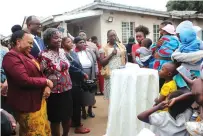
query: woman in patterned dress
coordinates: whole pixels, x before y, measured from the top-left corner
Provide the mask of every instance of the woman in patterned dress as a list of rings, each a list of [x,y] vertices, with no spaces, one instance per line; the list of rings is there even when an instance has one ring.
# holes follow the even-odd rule
[[[107,33],[108,43],[99,50],[100,54],[100,59],[101,65],[108,71],[104,72],[109,74],[104,74],[102,71],[102,75],[104,75],[104,97],[107,99],[111,98],[110,97],[110,74],[112,70],[117,69],[121,66],[124,66],[126,62],[126,50],[125,46],[117,41],[117,36],[115,31],[113,30],[109,30]]]
[[[49,98],[48,97],[47,105],[47,109],[48,119],[51,123],[51,127],[52,135],[55,136],[60,136],[60,123],[62,123],[63,132],[63,136],[68,136],[69,131],[70,127],[70,123],[72,115],[72,97],[70,89],[72,88],[72,84],[71,79],[69,74],[69,70],[70,64],[68,59],[67,58],[64,50],[60,48],[62,39],[58,29],[53,28],[49,28],[44,32],[43,39],[44,37],[44,42],[47,46],[47,50],[44,51],[40,53],[39,58],[41,69],[45,76],[52,81],[54,85]]]

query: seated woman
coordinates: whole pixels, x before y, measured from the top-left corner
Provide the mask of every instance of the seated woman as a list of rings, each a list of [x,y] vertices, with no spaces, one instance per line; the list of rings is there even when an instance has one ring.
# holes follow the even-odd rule
[[[81,123],[81,108],[82,100],[81,102],[82,96],[82,84],[84,81],[84,79],[88,79],[88,75],[85,73],[84,72],[82,66],[80,62],[77,54],[72,50],[73,46],[73,43],[71,39],[67,37],[64,37],[62,40],[62,47],[66,53],[66,57],[67,57],[70,63],[70,65],[69,72],[71,77],[72,83],[72,89],[71,89],[73,104],[73,110],[72,123],[72,127],[75,127],[75,133],[83,134],[91,132],[90,131],[90,129],[83,127],[83,125]]]
[[[80,62],[84,71],[88,76],[90,80],[94,80],[96,79],[97,63],[96,57],[93,51],[88,48],[87,49],[85,45],[85,41],[84,39],[80,37],[76,37],[74,40],[74,42],[76,46],[75,51],[77,54]],[[92,117],[93,118],[95,117],[94,113],[92,111],[92,107],[95,103],[95,93],[88,91],[86,91],[82,93],[82,115],[83,119],[85,119],[87,118],[87,114],[86,111],[85,106],[88,106],[88,116]]]
[[[7,102],[12,109],[15,113],[17,122],[20,124],[20,129],[19,136],[38,135],[51,136],[49,123],[47,119],[46,107],[46,103],[45,98],[49,97],[50,91],[54,84],[49,79],[45,78],[40,70],[40,66],[39,64],[30,53],[32,47],[33,41],[32,35],[22,30],[20,30],[13,33],[11,37],[11,41],[13,48],[5,56],[3,60],[3,64],[2,65],[6,74],[7,78],[8,86]]]
[[[51,122],[51,127],[52,135],[55,136],[60,136],[60,123],[62,123],[63,132],[63,136],[67,136],[69,132],[70,127],[70,123],[72,115],[72,97],[71,93],[72,85],[71,79],[69,73],[69,69],[70,65],[69,60],[66,58],[65,51],[59,47],[61,47],[61,37],[60,33],[58,29],[52,28],[47,28],[43,34],[44,42],[47,46],[47,50],[44,51],[40,53],[39,58],[41,69],[44,75],[52,81],[53,81],[54,85],[51,91],[50,97],[48,98],[47,105],[48,120]]]
[[[171,56],[174,51],[179,47],[180,43],[178,39],[175,35],[175,29],[173,25],[167,24],[169,25],[167,25],[161,29],[163,35],[157,43],[156,46],[152,46],[151,49],[153,52],[154,60],[151,61],[149,65],[149,67],[155,69],[160,70],[164,64],[171,61]]]

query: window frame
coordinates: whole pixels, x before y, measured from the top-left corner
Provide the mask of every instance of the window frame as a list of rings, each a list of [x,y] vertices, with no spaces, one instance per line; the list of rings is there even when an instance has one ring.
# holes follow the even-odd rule
[[[159,25],[155,24],[153,24],[153,42],[157,42],[158,41],[160,36],[159,29]]]
[[[123,44],[127,44],[128,43],[128,39],[132,36],[134,37],[135,33],[135,22],[127,22],[123,21],[121,22],[121,26],[122,32],[121,30],[122,36],[122,42]]]

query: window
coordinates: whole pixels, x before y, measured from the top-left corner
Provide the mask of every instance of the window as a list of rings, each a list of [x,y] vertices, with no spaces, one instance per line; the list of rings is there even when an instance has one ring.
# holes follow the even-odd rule
[[[159,31],[159,25],[153,25],[153,42],[157,42],[160,36]]]
[[[122,22],[122,43],[127,44],[128,42],[129,37],[133,36],[134,38],[134,24],[136,23],[132,22]]]

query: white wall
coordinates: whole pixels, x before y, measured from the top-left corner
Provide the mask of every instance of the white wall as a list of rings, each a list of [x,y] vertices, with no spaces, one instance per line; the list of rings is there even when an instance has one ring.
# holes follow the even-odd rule
[[[134,14],[121,12],[118,12],[104,11],[104,13],[101,17],[101,37],[102,45],[106,44],[107,38],[107,31],[111,29],[114,29],[117,33],[118,36],[121,41],[122,39],[122,22],[135,22],[135,27],[140,26],[138,25],[143,25],[149,28],[150,33],[147,37],[151,39],[153,42],[153,26],[154,24],[159,25],[159,24],[164,21],[157,18],[159,17],[151,16],[144,15],[142,16],[138,14]],[[203,20],[198,19],[198,20],[191,19],[190,21],[192,21],[194,25],[197,25],[203,28]],[[181,20],[173,19],[171,22],[173,23],[175,27],[181,22],[183,21]],[[111,23],[106,21],[110,15],[111,16],[115,19]],[[202,36],[202,32],[199,32],[198,35],[201,39]]]
[[[95,16],[97,17],[91,17],[79,19],[75,21],[71,22],[71,24],[68,24],[68,29],[70,33],[74,36],[77,36],[79,31],[80,30],[84,30],[86,32],[87,36],[87,38],[91,38],[93,36],[97,36],[100,44],[101,34],[101,29],[100,20],[100,16]]]
[[[86,33],[88,38],[91,38],[93,36],[97,36],[97,37],[99,41],[100,44],[101,40],[100,42],[101,36],[101,27],[100,20],[100,16],[98,16],[96,17],[88,18],[87,20],[83,21],[83,29]]]
[[[133,14],[121,12],[113,12],[113,14],[109,11],[105,11],[103,15],[101,17],[101,37],[102,45],[106,44],[107,38],[107,31],[110,29],[114,29],[117,33],[118,36],[121,41],[122,39],[122,22],[135,22],[135,27],[140,26],[138,25],[143,25],[149,28],[150,34],[146,37],[148,37],[153,40],[153,24],[159,25],[163,20],[158,20],[157,17],[151,16],[141,16],[137,14]],[[109,16],[112,16],[114,19],[112,23],[107,22],[106,20],[107,20]]]

